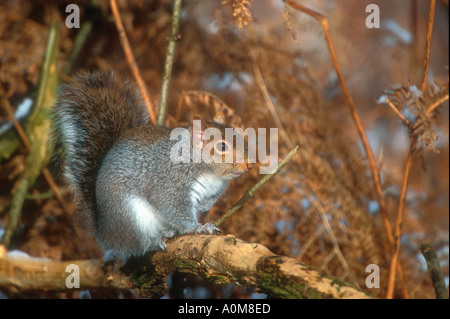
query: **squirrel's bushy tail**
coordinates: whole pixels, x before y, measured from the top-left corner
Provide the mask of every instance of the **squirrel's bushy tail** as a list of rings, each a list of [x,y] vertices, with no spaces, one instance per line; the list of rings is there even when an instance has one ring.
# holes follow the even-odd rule
[[[63,85],[60,90],[58,100],[52,112],[52,129],[55,142],[55,153],[59,160],[65,179],[74,189],[78,207],[82,215],[85,226],[91,229],[95,225],[96,207],[95,183],[99,167],[105,155],[122,134],[134,127],[146,125],[149,121],[146,109],[139,92],[132,83],[120,81],[114,77],[112,73],[87,73],[76,76],[73,83]]]

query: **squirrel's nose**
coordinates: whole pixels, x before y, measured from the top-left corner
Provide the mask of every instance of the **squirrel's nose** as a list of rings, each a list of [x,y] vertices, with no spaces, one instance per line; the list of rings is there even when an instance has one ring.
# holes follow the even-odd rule
[[[247,169],[249,170],[254,167],[254,163],[247,162]]]

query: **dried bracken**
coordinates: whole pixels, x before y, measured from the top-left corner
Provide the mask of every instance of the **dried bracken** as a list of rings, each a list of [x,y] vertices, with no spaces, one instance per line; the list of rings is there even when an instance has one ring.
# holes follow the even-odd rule
[[[448,99],[449,89],[449,82],[438,81],[423,94],[416,86],[412,84],[391,86],[391,88],[385,92],[387,99],[391,101],[396,108],[409,124],[412,131],[411,134],[415,134],[419,136],[419,140],[425,149],[439,153],[439,151],[436,147],[435,143],[437,142],[438,138],[437,134],[434,128],[434,119],[439,106]]]
[[[30,20],[21,20],[22,11],[20,10],[20,6],[13,7],[12,12],[0,5],[0,20],[2,24],[0,28],[0,53],[1,59],[0,66],[0,94],[10,97],[15,93],[26,93],[29,84],[36,84],[38,79],[39,73],[38,65],[42,62],[45,49],[45,40],[47,36],[48,29],[42,25]],[[16,53],[21,51],[21,55]]]
[[[251,1],[254,1],[252,0],[226,0],[222,1],[223,6],[224,5],[228,5],[232,8],[233,12],[233,16],[236,22],[239,29],[240,29],[245,26],[252,22],[253,19],[251,9]]]

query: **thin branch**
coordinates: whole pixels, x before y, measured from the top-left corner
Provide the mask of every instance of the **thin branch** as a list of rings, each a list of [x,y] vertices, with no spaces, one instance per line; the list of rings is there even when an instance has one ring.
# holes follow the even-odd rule
[[[19,180],[11,204],[8,223],[1,241],[5,245],[9,245],[10,240],[17,227],[26,193],[29,187],[39,175],[41,170],[50,187],[56,196],[65,213],[69,215],[69,210],[57,186],[48,170],[45,168],[49,130],[48,129],[48,123],[42,121],[40,117],[45,110],[53,101],[54,96],[56,93],[57,77],[55,64],[56,62],[59,34],[59,23],[54,15],[53,20],[51,25],[38,87],[34,107],[28,119],[30,127],[29,134],[34,137],[34,144],[31,143],[25,131],[15,117],[11,106],[8,99],[2,96],[0,99],[3,107],[6,111],[27,150],[28,154],[26,162],[26,167]]]
[[[396,222],[395,233],[395,240],[394,253],[391,260],[386,298],[388,299],[392,299],[394,294],[395,282],[397,266],[399,258],[399,254],[401,241],[401,229],[403,218],[404,202],[406,195],[408,180],[413,157],[416,148],[417,140],[417,135],[411,135],[409,149],[405,165],[404,171],[401,191],[398,205]]]
[[[336,55],[330,32],[327,18],[320,14],[304,6],[297,3],[293,0],[285,0],[288,5],[300,11],[304,12],[317,20],[322,24],[333,65],[337,74],[339,82],[352,117],[355,123],[359,135],[368,158],[371,171],[374,182],[378,202],[380,207],[380,211],[385,228],[389,244],[393,247],[394,243],[394,237],[393,239],[391,224],[387,215],[385,203],[384,201],[379,173],[375,158],[362,125],[351,95],[347,86]]]
[[[447,94],[439,99],[430,106],[426,111],[426,112],[430,113],[440,105],[444,102],[449,99],[449,95],[447,92]]]
[[[388,299],[392,299],[394,295],[396,272],[398,267],[400,246],[401,242],[401,227],[403,219],[404,200],[406,195],[408,180],[413,158],[417,143],[418,137],[411,129],[410,134],[409,148],[404,171],[401,191],[398,205],[395,232],[395,238],[394,253],[392,256],[389,273],[388,286],[386,297]],[[432,36],[435,6],[435,0],[430,0],[426,40],[423,61],[423,74],[421,88],[422,93],[424,94],[426,89],[431,45],[431,40]],[[433,105],[433,109],[438,106]],[[429,110],[433,110],[430,106]]]
[[[175,52],[177,42],[179,36],[178,32],[179,28],[179,23],[181,8],[181,0],[174,0],[172,19],[171,36],[169,37],[167,53],[164,69],[163,81],[162,83],[161,96],[159,106],[159,110],[157,124],[160,125],[164,125],[166,116],[168,99],[170,83]]]
[[[413,38],[413,40],[411,46],[410,63],[412,71],[413,70],[415,70],[416,66],[417,65],[419,60],[418,39],[419,31],[418,14],[418,0],[412,0],[410,3],[411,7],[410,18],[410,28]]]
[[[7,98],[3,96],[1,96],[1,100],[2,106],[5,110],[7,114],[10,121],[12,121],[13,125],[17,132],[19,136],[27,151],[28,152],[32,151],[31,150],[31,144],[29,140],[25,131],[22,126],[17,120],[15,117],[14,112]]]
[[[317,239],[324,231],[324,228],[320,228],[316,230],[313,235],[309,237],[307,241],[302,245],[299,252],[295,257],[298,260],[302,260],[303,257],[309,248]]]
[[[422,78],[421,89],[422,93],[425,93],[425,91],[427,84],[428,74],[430,55],[432,35],[433,31],[433,27],[435,7],[435,0],[430,0],[428,20],[427,29],[426,42],[424,50],[423,65],[423,73]]]
[[[423,244],[419,247],[426,261],[429,274],[432,280],[433,285],[436,295],[436,299],[448,299],[448,295],[446,290],[445,283],[442,273],[438,258],[435,252],[429,244]]]
[[[385,101],[386,103],[394,112],[408,127],[408,128],[412,129],[413,128],[413,124],[407,119],[404,116],[386,96]]]
[[[300,146],[296,146],[293,150],[291,150],[287,156],[279,163],[276,169],[273,173],[265,175],[262,179],[247,191],[236,204],[225,213],[225,215],[215,221],[214,225],[218,227],[219,226],[241,208],[247,200],[254,196],[254,195],[258,190],[281,170],[289,161],[295,154]]]
[[[1,96],[2,106],[7,112],[9,118],[12,122],[18,134],[28,153],[30,153],[32,148],[30,141],[25,131],[22,126],[17,120],[14,115],[14,113],[7,99]],[[65,214],[69,215],[70,210],[60,191],[51,174],[45,166],[42,170],[43,175],[53,193],[57,199],[61,206]]]
[[[110,0],[110,6],[112,11],[122,47],[126,58],[130,68],[137,83],[145,103],[152,122],[156,124],[156,117],[153,104],[152,103],[148,92],[145,83],[142,78],[129,42],[123,25],[120,16],[116,0]]]
[[[95,23],[99,18],[101,13],[99,5],[96,0],[90,0],[89,4],[93,9],[91,14],[86,16],[83,20],[81,27],[78,31],[76,36],[74,40],[73,46],[67,63],[63,69],[65,74],[69,74],[76,62],[82,50],[93,31]]]
[[[333,249],[345,271],[350,277],[355,285],[358,286],[357,280],[356,280],[351,272],[346,260],[339,246],[337,239],[325,213],[324,209],[321,203],[317,199],[313,199],[312,196],[308,195],[308,200],[316,209],[318,211],[325,229],[327,233],[330,237],[333,247]]]
[[[294,147],[287,134],[279,117],[274,104],[271,98],[261,72],[254,53],[251,48],[247,50],[251,58],[254,72],[257,83],[263,95],[265,103],[276,125],[280,130],[281,135],[287,146],[291,149]]]

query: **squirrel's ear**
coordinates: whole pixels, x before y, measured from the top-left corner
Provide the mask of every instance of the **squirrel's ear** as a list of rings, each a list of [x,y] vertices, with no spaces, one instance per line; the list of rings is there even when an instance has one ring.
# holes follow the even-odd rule
[[[193,117],[193,120],[198,120],[202,122],[202,125],[206,126],[205,127],[205,128],[209,128],[210,126],[203,118],[201,115],[197,114],[196,113]]]
[[[193,148],[200,149],[204,148],[203,147],[203,134],[202,123],[203,121],[196,119],[197,120],[193,120],[193,126],[189,128],[190,134],[193,144]]]

